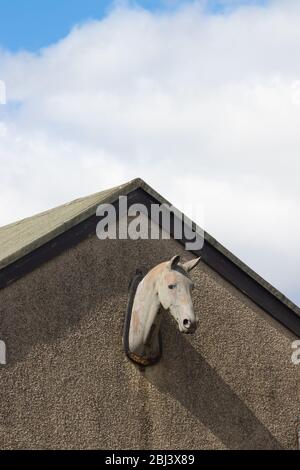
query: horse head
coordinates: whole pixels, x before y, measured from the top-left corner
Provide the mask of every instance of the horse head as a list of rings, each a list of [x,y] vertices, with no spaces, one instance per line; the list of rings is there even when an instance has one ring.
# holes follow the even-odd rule
[[[157,287],[158,297],[161,304],[165,310],[169,310],[171,314],[178,324],[179,330],[183,333],[189,334],[194,333],[197,327],[197,319],[194,312],[191,294],[194,284],[190,278],[188,273],[199,263],[200,258],[194,259],[183,264],[180,264],[180,256],[176,254],[170,261],[163,263],[161,273],[158,280]]]
[[[199,263],[200,258],[193,259],[185,263],[180,263],[180,256],[176,255],[171,260],[161,263],[150,270],[138,285],[134,297],[132,305],[132,309],[129,313],[130,321],[125,340],[127,355],[136,362],[146,365],[156,362],[160,355],[159,337],[161,316],[160,314],[160,304],[165,310],[169,310],[171,314],[177,322],[179,329],[182,333],[190,334],[195,332],[197,325],[197,319],[194,312],[191,294],[194,285],[188,273]]]

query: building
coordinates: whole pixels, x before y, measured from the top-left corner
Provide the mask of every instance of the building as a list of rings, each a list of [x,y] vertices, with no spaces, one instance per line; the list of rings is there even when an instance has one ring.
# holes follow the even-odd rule
[[[182,240],[147,240],[115,239],[99,240],[96,234],[97,222],[96,209],[100,203],[116,203],[120,195],[127,195],[130,203],[143,203],[150,208],[151,204],[164,202],[163,198],[139,178],[129,183],[70,203],[0,229],[0,339],[6,344],[6,365],[0,365],[0,448],[5,449],[95,449],[298,449],[297,435],[300,422],[300,367],[291,362],[292,343],[300,337],[300,313],[298,308],[206,233],[203,249],[195,253],[186,251]],[[169,315],[164,312],[162,331],[163,357],[157,365],[143,368],[129,361],[124,351],[122,337],[130,281],[138,269],[147,270],[178,253],[186,260],[201,254],[202,260],[192,273],[196,288],[193,294],[194,307],[199,317],[199,326],[195,335],[182,335]]]

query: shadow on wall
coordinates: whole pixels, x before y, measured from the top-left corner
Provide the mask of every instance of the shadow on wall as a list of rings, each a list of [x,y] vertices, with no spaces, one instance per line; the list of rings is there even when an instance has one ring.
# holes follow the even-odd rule
[[[272,434],[266,429],[253,413],[200,354],[194,349],[184,335],[179,332],[173,324],[168,320],[165,324],[164,330],[168,329],[168,334],[163,334],[163,357],[159,365],[145,369],[144,377],[162,393],[167,393],[175,399],[191,413],[216,436],[220,439],[228,449],[281,449],[282,447]]]

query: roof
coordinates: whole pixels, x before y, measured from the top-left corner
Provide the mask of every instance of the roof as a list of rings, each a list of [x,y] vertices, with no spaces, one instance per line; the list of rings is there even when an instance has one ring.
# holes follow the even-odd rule
[[[47,211],[0,228],[0,272],[6,268],[49,242],[84,221],[95,215],[97,207],[101,203],[112,203],[118,200],[119,195],[126,195],[140,188],[160,203],[169,203],[165,199],[140,178],[137,178],[127,183],[86,197],[81,198]],[[205,243],[209,244],[215,251],[221,254],[242,272],[248,276],[260,286],[284,305],[300,318],[300,309],[290,300],[256,273],[228,250],[209,234],[205,231]]]
[[[126,188],[126,185],[106,190],[92,195],[75,200],[71,202],[24,219],[0,228],[0,270],[21,258],[87,218],[95,213],[96,207],[103,202],[109,202],[117,197],[118,192]]]

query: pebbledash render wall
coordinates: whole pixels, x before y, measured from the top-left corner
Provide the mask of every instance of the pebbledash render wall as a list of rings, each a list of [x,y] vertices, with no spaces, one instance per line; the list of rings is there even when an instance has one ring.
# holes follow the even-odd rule
[[[163,358],[158,365],[143,370],[129,361],[123,352],[122,333],[130,280],[137,268],[150,268],[178,253],[188,260],[191,256],[178,242],[171,240],[113,240],[99,241],[94,234],[0,291],[0,333],[7,346],[7,366],[0,366],[0,448],[5,449],[96,449],[296,449],[300,414],[299,385],[299,367],[291,363],[291,343],[296,337],[253,303],[239,291],[201,262],[192,274],[196,287],[193,293],[194,305],[199,318],[199,328],[194,336],[182,335],[168,313],[164,311],[163,330]]]

